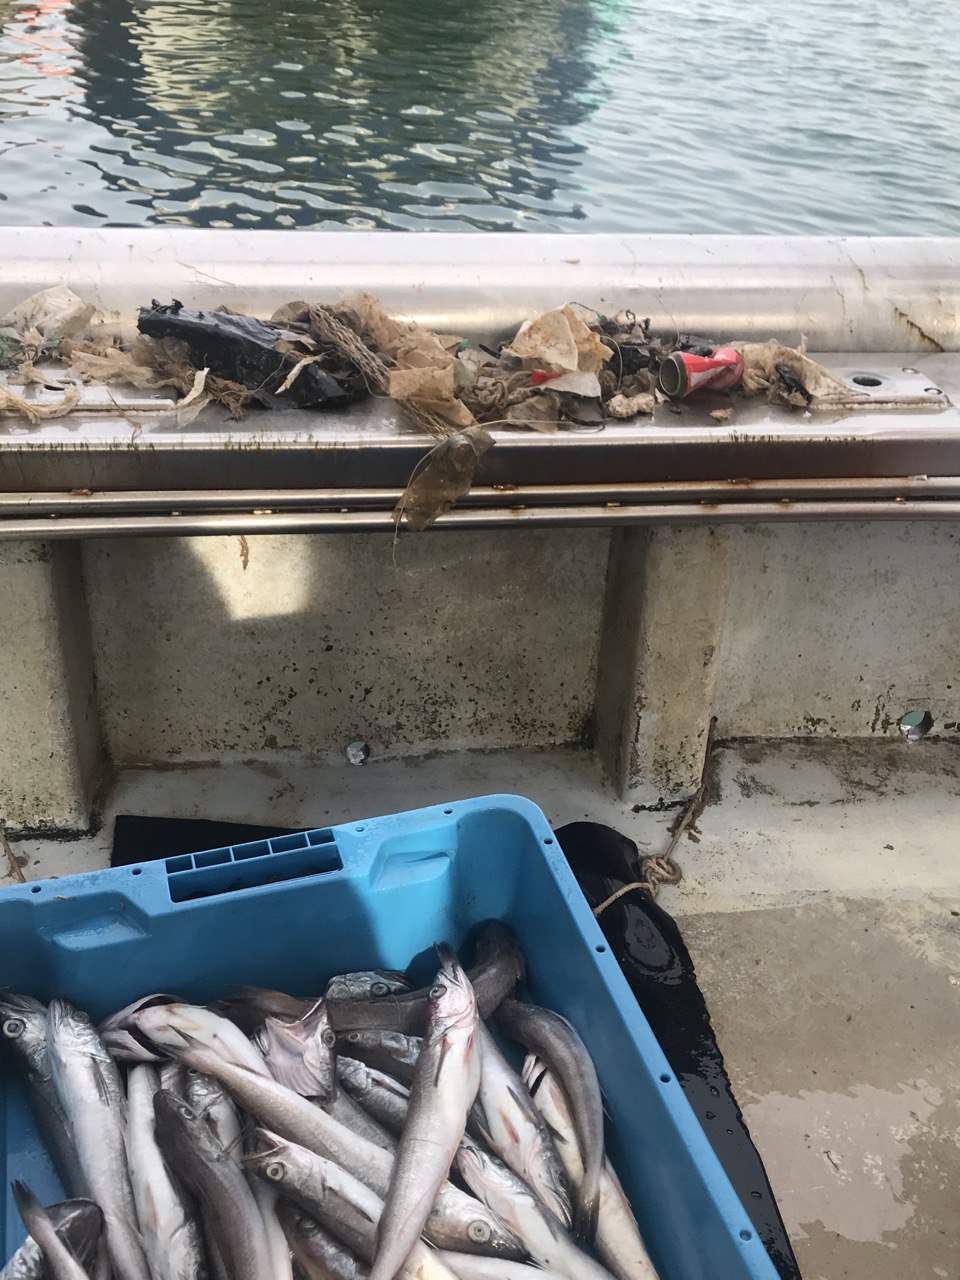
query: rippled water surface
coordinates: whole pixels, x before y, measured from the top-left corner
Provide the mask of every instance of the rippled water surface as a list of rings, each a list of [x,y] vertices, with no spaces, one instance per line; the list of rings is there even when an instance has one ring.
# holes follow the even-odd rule
[[[956,233],[960,206],[960,42],[957,0],[815,0],[784,6],[749,0],[423,0],[0,0],[0,222],[102,225],[161,223],[210,226],[872,233]]]

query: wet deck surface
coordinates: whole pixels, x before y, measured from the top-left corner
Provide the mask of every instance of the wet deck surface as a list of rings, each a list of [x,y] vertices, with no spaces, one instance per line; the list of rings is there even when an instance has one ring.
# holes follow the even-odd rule
[[[660,899],[679,918],[700,976],[734,1088],[767,1166],[806,1280],[893,1280],[907,1275],[951,1280],[959,1274],[960,1226],[955,1197],[960,1178],[960,860],[956,857],[960,792],[960,747],[929,741],[918,745],[798,743],[719,747],[714,757],[712,799],[678,854],[686,879]],[[294,764],[127,771],[118,779],[101,835],[77,842],[23,841],[11,846],[27,878],[105,865],[115,812],[208,817],[306,827],[496,790],[525,792],[540,802],[554,824],[588,816],[626,830],[651,853],[662,846],[670,814],[637,813],[604,795],[592,764],[574,752],[476,754],[349,767]]]
[[[700,819],[700,843],[682,850],[687,882],[664,903],[678,913],[705,992],[733,1084],[755,1141],[762,1151],[806,1280],[892,1280],[896,1277],[956,1277],[960,1245],[956,1190],[960,1182],[960,865],[956,857],[960,787],[957,747],[930,743],[914,748],[880,745],[853,750],[842,744],[723,749],[716,760],[719,798]]]

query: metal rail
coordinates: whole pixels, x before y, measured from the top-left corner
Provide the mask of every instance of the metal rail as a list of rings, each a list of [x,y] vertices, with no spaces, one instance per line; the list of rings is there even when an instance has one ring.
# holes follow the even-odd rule
[[[440,517],[432,528],[445,530],[550,527],[780,523],[784,522],[909,520],[940,521],[960,519],[960,499],[919,500],[904,498],[868,500],[800,501],[785,498],[778,501],[621,504],[604,505],[461,508]],[[386,510],[335,511],[264,511],[258,512],[200,512],[188,515],[132,514],[0,519],[0,540],[35,538],[43,540],[100,537],[221,535],[230,534],[371,532],[390,532],[395,528],[391,512]]]
[[[614,503],[634,506],[650,503],[748,502],[783,501],[900,498],[925,499],[960,498],[960,476],[866,476],[852,479],[830,480],[815,477],[784,480],[746,480],[654,482],[647,484],[545,485],[479,485],[458,501],[458,507],[572,507]],[[402,494],[401,489],[317,489],[162,489],[28,493],[0,493],[0,520],[22,515],[28,517],[160,514],[169,516],[233,511],[261,515],[293,510],[318,511],[393,510]]]

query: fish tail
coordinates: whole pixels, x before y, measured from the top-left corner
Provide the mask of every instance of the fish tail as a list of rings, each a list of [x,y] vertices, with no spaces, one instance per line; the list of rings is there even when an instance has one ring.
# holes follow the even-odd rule
[[[22,1180],[14,1180],[11,1185],[13,1194],[19,1213],[28,1232],[43,1252],[56,1233],[51,1218],[30,1187]]]
[[[579,1190],[574,1208],[573,1225],[574,1235],[580,1240],[589,1244],[593,1242],[596,1236],[600,1203],[599,1187],[592,1194],[584,1181]]]

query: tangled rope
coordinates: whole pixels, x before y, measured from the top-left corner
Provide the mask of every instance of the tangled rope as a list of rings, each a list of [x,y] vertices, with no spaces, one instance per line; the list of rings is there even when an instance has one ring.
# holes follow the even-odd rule
[[[309,312],[311,330],[318,339],[334,347],[359,368],[372,393],[385,396],[389,395],[389,367],[384,360],[367,346],[359,336],[336,316],[331,308],[324,306],[312,306]],[[412,402],[395,401],[399,408],[411,418],[420,428],[437,438],[443,439],[456,433],[458,428],[438,415],[423,409]]]

